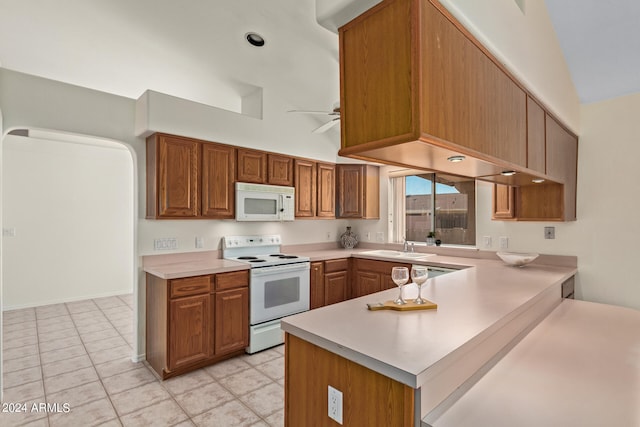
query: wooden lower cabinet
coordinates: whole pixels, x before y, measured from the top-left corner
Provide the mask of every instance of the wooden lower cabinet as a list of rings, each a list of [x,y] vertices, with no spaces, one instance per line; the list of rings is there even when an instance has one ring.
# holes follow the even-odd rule
[[[147,273],[146,294],[146,358],[154,370],[164,379],[185,373],[190,371],[242,353],[248,344],[249,326],[249,308],[248,271],[243,271],[200,276],[181,279],[162,279]]]
[[[327,416],[328,399],[327,392],[329,385],[343,392],[343,426],[374,426],[397,427],[414,426],[415,390],[406,385],[289,334],[285,334],[285,427],[312,426],[337,426],[338,424]]]
[[[210,307],[209,294],[180,298],[170,301],[169,312],[169,335],[168,368],[172,371],[188,365],[206,360],[210,355]]]
[[[324,271],[324,261],[319,261],[310,263],[310,309],[313,309],[321,307],[325,305]]]
[[[310,308],[313,309],[347,300],[349,297],[349,258],[340,259],[321,261],[311,263],[310,298]]]
[[[353,298],[367,295],[387,289],[391,289],[396,287],[395,283],[391,280],[391,272],[393,267],[399,266],[411,268],[411,264],[400,263],[354,258],[352,261],[352,283],[351,295]]]
[[[248,346],[249,318],[248,306],[249,296],[248,288],[244,287],[242,288],[214,293],[215,307],[215,337],[214,354],[220,354],[241,350]]]

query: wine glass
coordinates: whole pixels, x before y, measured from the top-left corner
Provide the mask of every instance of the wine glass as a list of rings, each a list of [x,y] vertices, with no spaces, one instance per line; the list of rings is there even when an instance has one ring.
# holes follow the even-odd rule
[[[417,285],[418,289],[418,297],[414,301],[415,304],[425,304],[427,301],[421,298],[421,286],[425,283],[428,278],[428,268],[425,266],[413,265],[411,271],[411,277],[413,282]]]
[[[408,282],[409,278],[409,271],[407,267],[392,267],[392,279],[395,284],[399,287],[400,290],[399,297],[393,302],[398,305],[402,305],[407,304],[402,297],[402,286]]]

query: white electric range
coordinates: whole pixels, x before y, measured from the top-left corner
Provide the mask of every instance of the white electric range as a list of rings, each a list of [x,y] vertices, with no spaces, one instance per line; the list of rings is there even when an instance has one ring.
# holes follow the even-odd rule
[[[277,235],[257,235],[253,236],[224,236],[223,241],[223,258],[250,264],[250,343],[245,352],[252,353],[284,343],[284,335],[280,328],[280,319],[286,316],[309,310],[310,300],[310,261],[308,257],[285,254],[281,253],[281,237]]]

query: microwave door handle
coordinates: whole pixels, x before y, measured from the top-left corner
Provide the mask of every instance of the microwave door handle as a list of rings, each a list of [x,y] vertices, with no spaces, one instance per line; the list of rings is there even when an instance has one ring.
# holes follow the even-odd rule
[[[284,212],[284,196],[283,194],[279,194],[279,209],[278,216],[281,221],[283,220]]]

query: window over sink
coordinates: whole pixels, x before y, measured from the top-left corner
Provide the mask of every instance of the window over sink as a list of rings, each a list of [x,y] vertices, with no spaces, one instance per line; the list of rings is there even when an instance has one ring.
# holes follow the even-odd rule
[[[476,185],[473,179],[442,174],[430,173],[420,173],[416,171],[406,175],[399,171],[390,175],[391,183],[389,195],[391,210],[391,232],[393,241],[403,242],[404,238],[410,242],[425,243],[430,232],[435,232],[435,239],[439,239],[443,244],[454,245],[475,245],[476,233],[476,202]]]

